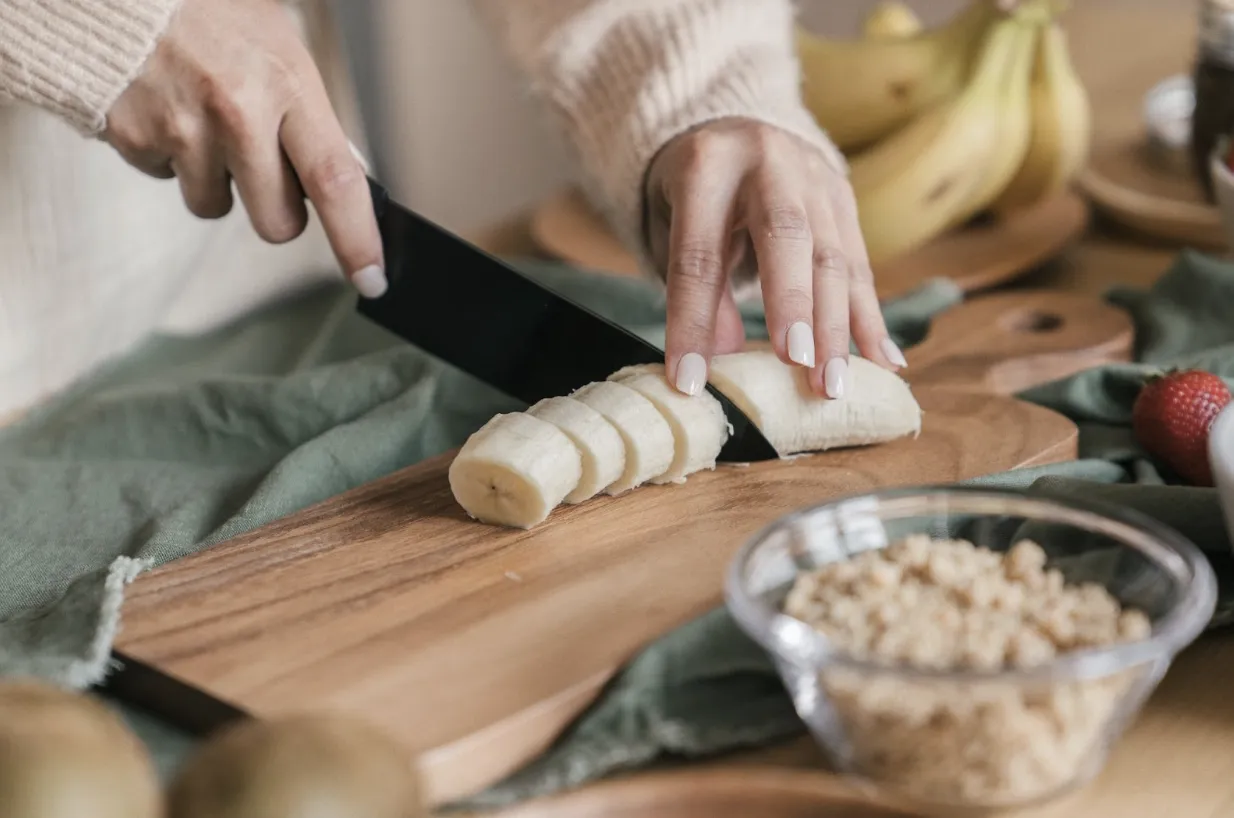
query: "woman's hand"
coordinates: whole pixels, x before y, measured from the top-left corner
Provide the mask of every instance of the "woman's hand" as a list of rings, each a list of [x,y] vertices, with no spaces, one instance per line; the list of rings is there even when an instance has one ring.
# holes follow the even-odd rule
[[[680,391],[694,395],[705,386],[710,356],[740,349],[744,341],[743,326],[729,286],[730,277],[743,263],[757,265],[771,343],[783,362],[810,368],[809,382],[819,395],[842,398],[846,384],[850,337],[863,356],[892,369],[906,365],[903,355],[889,337],[879,305],[851,186],[839,171],[831,167],[818,149],[789,133],[757,121],[733,118],[715,121],[675,137],[653,160],[647,179],[649,238],[655,261],[666,273],[668,307],[666,353],[669,376]]]
[[[306,196],[312,201],[337,258],[357,289],[365,296],[378,297],[386,288],[382,247],[365,174],[332,108],[323,82],[287,11],[274,0],[185,0],[141,74],[110,109],[103,137],[132,165],[157,178],[178,178],[188,209],[201,218],[221,218],[233,208],[232,179],[257,233],[269,242],[282,243],[298,237],[307,226]]]

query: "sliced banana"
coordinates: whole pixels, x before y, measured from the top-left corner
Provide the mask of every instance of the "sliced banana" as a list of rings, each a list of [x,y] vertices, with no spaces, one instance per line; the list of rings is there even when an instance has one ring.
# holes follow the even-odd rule
[[[605,493],[614,496],[659,477],[669,470],[674,460],[675,444],[672,428],[654,404],[641,394],[630,387],[611,381],[589,383],[570,396],[602,414],[619,432],[625,445],[625,466],[620,478],[604,489]]]
[[[530,408],[526,414],[553,424],[571,439],[582,457],[582,474],[576,488],[564,498],[570,504],[580,503],[596,495],[621,477],[625,469],[626,445],[620,433],[606,418],[593,408],[571,397],[553,397],[542,400]]]
[[[861,357],[850,356],[845,394],[842,399],[831,400],[817,396],[809,388],[806,368],[783,364],[772,351],[761,350],[714,356],[710,368],[710,381],[748,416],[782,457],[790,454],[878,443],[920,433],[922,411],[906,382],[897,375]]]
[[[552,423],[523,413],[497,414],[468,439],[451,464],[448,473],[449,484],[456,500],[474,518],[482,522],[526,529],[537,525],[579,485],[583,472],[582,457],[572,440]]]
[[[668,422],[674,437],[674,456],[671,464],[664,474],[652,480],[653,483],[683,483],[688,475],[701,470],[714,469],[718,455],[729,435],[729,425],[719,401],[707,391],[692,397],[683,394],[670,385],[662,363],[626,367],[610,376],[609,380],[637,391],[650,401]]]

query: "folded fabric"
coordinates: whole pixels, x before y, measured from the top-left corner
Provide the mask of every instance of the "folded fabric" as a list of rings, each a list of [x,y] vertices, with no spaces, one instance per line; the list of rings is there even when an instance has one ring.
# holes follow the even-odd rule
[[[338,286],[316,289],[203,338],[158,337],[12,427],[0,429],[0,647],[0,675],[35,675],[79,688],[99,681],[106,673],[125,585],[140,571],[199,550],[458,445],[495,413],[521,408],[504,395],[415,349],[356,315],[352,291]],[[656,342],[663,340],[664,306],[661,291],[645,282],[583,272],[557,264],[520,263],[521,268],[547,285]],[[921,335],[932,314],[955,303],[961,295],[951,282],[934,282],[888,308],[888,318],[905,343]],[[132,710],[133,725],[147,732],[168,769],[191,742]],[[759,309],[746,308],[746,326],[750,337],[767,337]]]
[[[1130,429],[1131,408],[1142,380],[1151,371],[1173,367],[1206,369],[1234,382],[1234,266],[1194,252],[1184,252],[1149,292],[1116,289],[1107,297],[1130,312],[1136,325],[1136,363],[1097,367],[1069,378],[1028,390],[1019,397],[1053,408],[1077,421],[1080,428],[1080,460],[981,477],[969,484],[1025,488],[1033,493],[1075,495],[1137,509],[1178,530],[1204,550],[1217,572],[1222,590],[1214,626],[1234,620],[1234,560],[1215,490],[1168,484],[1173,478],[1154,465],[1135,442]],[[573,787],[618,772],[677,758],[703,756],[776,741],[805,732],[771,662],[721,607],[648,645],[543,756],[501,783],[456,806],[474,809],[497,807]],[[1082,570],[1117,571],[1118,565],[1108,561],[1104,565],[1088,564]]]

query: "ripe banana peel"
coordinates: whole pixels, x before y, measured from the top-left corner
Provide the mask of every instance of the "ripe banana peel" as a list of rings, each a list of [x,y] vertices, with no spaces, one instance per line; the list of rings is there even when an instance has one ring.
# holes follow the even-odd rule
[[[1051,22],[1043,30],[1039,40],[1030,91],[1031,133],[1028,151],[1016,174],[991,207],[997,213],[1007,213],[1033,205],[1058,192],[1077,176],[1087,162],[1092,140],[1092,118],[1090,98],[1072,63],[1065,32],[1057,22]]]
[[[943,26],[911,36],[885,39],[831,40],[797,28],[796,45],[802,72],[802,101],[841,151],[849,151],[871,144],[896,131],[932,107],[957,95],[967,82],[984,33],[994,21],[1007,17],[992,0],[977,0]]]
[[[897,39],[918,35],[923,29],[922,22],[909,6],[899,0],[882,0],[867,16],[863,24],[862,31],[863,36],[868,39]]]
[[[1032,49],[1037,23],[1016,14],[997,19],[982,38],[970,81],[958,95],[938,103],[891,136],[850,159],[850,178],[858,203],[860,221],[872,262],[877,263],[921,246],[950,227],[978,213],[983,199],[992,199],[1002,187],[994,188],[987,176],[1002,171],[1005,185],[1023,158],[1027,133],[1015,145],[1005,142],[1017,127],[1026,131],[1029,123],[1014,107],[1027,108]],[[1015,118],[1015,128],[1002,121],[1008,116]],[[1016,83],[1020,85],[1020,93],[1011,93]]]

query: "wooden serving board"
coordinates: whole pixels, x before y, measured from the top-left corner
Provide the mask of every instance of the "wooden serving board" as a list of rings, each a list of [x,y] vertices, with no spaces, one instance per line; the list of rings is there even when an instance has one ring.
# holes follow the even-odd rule
[[[972,226],[948,234],[902,258],[879,265],[874,274],[879,298],[885,301],[907,293],[933,278],[952,278],[965,293],[980,290],[1013,280],[1057,255],[1088,227],[1088,209],[1083,199],[1069,191],[1007,219]],[[533,214],[530,227],[534,240],[549,254],[584,268],[624,275],[639,275],[637,263],[577,189],[570,188],[559,192],[542,203]]]
[[[687,770],[647,774],[640,777],[609,781],[558,796],[532,801],[498,813],[501,818],[753,818],[915,818],[912,814],[876,803],[841,784],[838,780],[824,777],[813,771],[778,769],[764,765],[720,770]]]
[[[261,717],[299,710],[339,709],[370,718],[395,732],[416,755],[434,803],[454,799],[488,785],[534,757],[587,705],[610,675],[649,641],[721,602],[722,576],[732,553],[750,533],[786,512],[844,494],[881,487],[946,482],[1075,457],[1077,430],[1073,422],[1049,410],[1006,397],[1008,392],[1106,360],[1127,359],[1133,334],[1127,315],[1091,297],[1043,293],[989,296],[969,302],[938,318],[928,339],[909,351],[911,380],[926,417],[918,439],[696,474],[683,485],[651,487],[562,509],[528,533],[471,522],[453,500],[445,477],[451,454],[437,457],[140,577],[129,591],[117,650],[127,669],[116,679],[115,692],[184,725],[206,729],[245,713]]]

